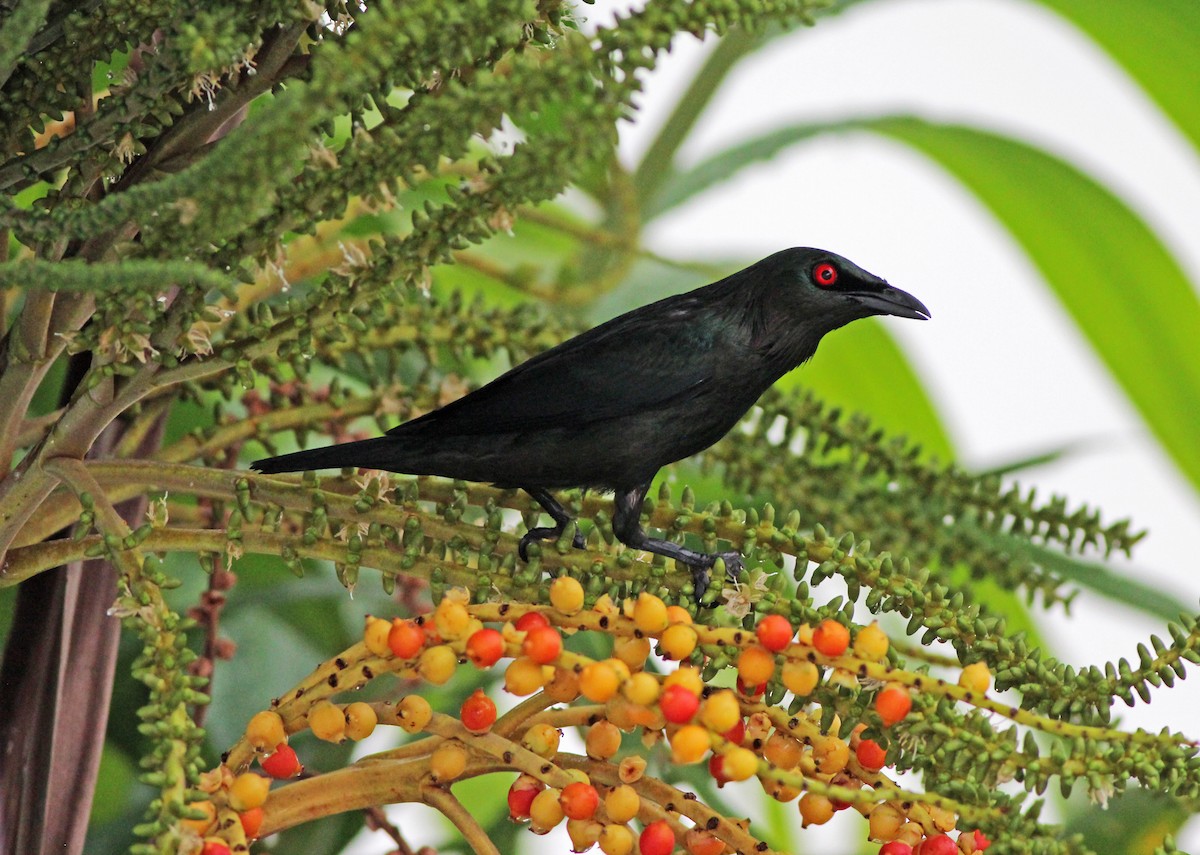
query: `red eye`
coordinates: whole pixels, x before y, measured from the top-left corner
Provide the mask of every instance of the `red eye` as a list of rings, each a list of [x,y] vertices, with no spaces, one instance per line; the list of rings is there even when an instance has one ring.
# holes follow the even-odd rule
[[[836,282],[838,278],[838,271],[832,264],[826,263],[822,263],[815,266],[813,270],[813,278],[817,285],[821,287],[826,288],[833,286]]]

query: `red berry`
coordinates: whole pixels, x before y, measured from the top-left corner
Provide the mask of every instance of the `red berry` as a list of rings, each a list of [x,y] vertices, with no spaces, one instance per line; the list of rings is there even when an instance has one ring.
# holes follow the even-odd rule
[[[724,733],[723,737],[727,740],[739,746],[743,744],[745,738],[746,728],[744,719],[739,719],[737,723],[729,730]]]
[[[879,855],[913,855],[913,849],[909,844],[898,841],[892,841],[883,845],[879,851]]]
[[[959,850],[955,842],[948,836],[944,834],[938,834],[922,841],[914,851],[914,855],[959,855]]]
[[[974,851],[981,852],[989,848],[992,844],[990,840],[979,830],[977,829],[972,832],[961,832],[960,839],[966,835],[973,835]]]
[[[545,626],[535,626],[528,630],[522,645],[522,652],[539,664],[549,664],[558,658],[562,650],[562,636],[556,628],[547,625]]]
[[[218,840],[206,840],[200,855],[231,855],[231,851],[225,842]]]
[[[545,786],[530,776],[522,775],[515,780],[508,791],[507,798],[511,820],[518,821],[528,819],[530,815],[530,810],[533,800]]]
[[[477,631],[468,638],[465,647],[466,656],[474,665],[480,668],[487,668],[495,664],[504,655],[504,640],[502,635],[498,630],[491,628],[485,628]]]
[[[895,685],[890,685],[881,690],[875,699],[875,708],[885,726],[891,726],[904,719],[912,708],[912,698],[906,687]]]
[[[426,644],[426,633],[423,627],[411,621],[396,619],[388,635],[388,645],[395,656],[404,659],[414,658]]]
[[[747,686],[739,676],[736,680],[736,688],[738,693],[748,698],[754,698],[764,693],[767,685],[766,682],[752,686]]]
[[[864,739],[859,742],[856,752],[857,759],[862,766],[872,771],[879,771],[886,763],[886,751],[876,741],[869,739]]]
[[[294,777],[300,774],[303,768],[299,762],[296,752],[285,743],[279,743],[273,753],[261,759],[260,764],[264,772],[271,777],[277,779],[285,779]]]
[[[464,702],[460,710],[460,717],[465,727],[473,733],[483,733],[490,729],[497,716],[497,709],[494,701],[485,694],[482,689],[476,689],[474,693]]]
[[[775,652],[782,651],[791,641],[793,634],[793,629],[787,619],[780,615],[768,615],[761,619],[756,628],[756,634],[760,644],[769,650]]]
[[[640,855],[669,855],[675,849],[675,836],[669,824],[664,820],[658,820],[646,826],[639,838],[639,849]]]
[[[577,781],[569,784],[563,788],[560,798],[560,802],[564,815],[569,819],[582,820],[591,819],[595,813],[599,803],[599,794],[592,785]]]
[[[660,697],[659,703],[665,718],[670,722],[682,724],[690,721],[698,710],[700,705],[699,697],[683,686],[677,684],[666,687]]]
[[[708,767],[710,775],[716,782],[719,788],[731,780],[724,774],[724,755],[717,753],[713,753],[708,762]]]
[[[531,611],[523,615],[513,624],[518,631],[527,632],[536,626],[549,626],[549,621],[542,613]]]
[[[246,837],[250,840],[257,838],[263,822],[263,808],[260,806],[239,813],[239,819]]]

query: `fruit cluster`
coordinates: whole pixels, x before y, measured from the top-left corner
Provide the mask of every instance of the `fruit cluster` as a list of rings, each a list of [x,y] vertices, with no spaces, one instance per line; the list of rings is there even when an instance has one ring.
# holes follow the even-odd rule
[[[460,778],[507,769],[516,774],[507,795],[510,817],[542,835],[563,823],[577,853],[595,846],[606,855],[667,855],[681,848],[691,855],[768,851],[745,823],[724,816],[646,771],[657,756],[679,765],[705,763],[717,786],[753,779],[779,802],[796,801],[803,826],[823,824],[850,807],[866,818],[866,835],[882,845],[879,855],[965,855],[987,849],[989,840],[974,827],[949,837],[960,821],[945,799],[903,792],[885,774],[895,728],[913,713],[913,689],[886,662],[890,640],[877,624],[852,628],[834,620],[794,628],[781,614],[767,614],[751,630],[697,624],[686,610],[647,593],[618,604],[603,596],[588,610],[580,583],[564,575],[549,587],[550,606],[507,604],[469,605],[466,592],[451,591],[431,614],[414,620],[367,618],[362,642],[339,655],[249,723],[243,738],[203,783],[211,798],[197,805],[185,825],[205,840],[205,855],[237,851],[254,838],[324,814],[395,801],[421,801],[448,812],[470,843],[487,852],[486,835],[448,790]],[[389,672],[443,685],[463,662],[485,670],[505,660],[504,689],[525,700],[500,717],[494,700],[478,689],[463,702],[456,717],[436,712],[416,693],[394,702],[337,704],[330,697]],[[292,783],[268,795],[270,779],[294,779],[304,771],[287,735],[306,729],[323,740],[363,739],[384,723],[424,737],[339,770]],[[851,723],[807,700],[822,682],[852,685],[872,698],[858,721]],[[581,630],[602,631],[613,639],[612,656],[596,660],[570,650],[563,639]],[[735,666],[736,680],[704,679],[700,665],[718,654]],[[801,702],[790,711],[763,702],[768,686],[779,684]],[[980,695],[988,689],[987,669],[970,665],[959,684]],[[561,751],[560,737],[567,726],[583,730],[585,755]],[[248,771],[255,759],[266,776]]]

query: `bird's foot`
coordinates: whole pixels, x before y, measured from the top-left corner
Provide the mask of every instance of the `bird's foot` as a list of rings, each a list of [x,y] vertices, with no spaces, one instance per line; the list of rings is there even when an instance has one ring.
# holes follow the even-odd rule
[[[528,561],[528,545],[533,542],[549,540],[557,540],[561,535],[566,525],[559,525],[552,527],[536,527],[529,530],[522,536],[518,548],[518,554],[523,561]],[[586,543],[585,538],[577,527],[572,540],[572,545],[578,549],[584,548]]]
[[[702,600],[709,587],[711,579],[710,571],[718,559],[723,561],[726,573],[726,579],[733,582],[737,581],[743,568],[743,560],[741,554],[737,552],[727,552],[702,555],[703,561],[689,564],[692,573],[695,599],[698,606],[702,604]]]

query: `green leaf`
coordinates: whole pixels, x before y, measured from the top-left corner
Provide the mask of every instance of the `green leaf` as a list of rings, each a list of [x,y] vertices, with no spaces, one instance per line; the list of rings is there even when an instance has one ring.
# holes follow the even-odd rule
[[[1190,140],[1195,148],[1200,149],[1200,100],[1195,96],[1200,90],[1200,53],[1195,49],[1200,40],[1200,5],[1193,0],[1155,0],[1151,2],[1135,2],[1131,0],[1041,0],[1043,5],[1065,17],[1105,50],[1132,76]]]
[[[1200,491],[1200,443],[1196,442],[1195,416],[1200,412],[1200,300],[1178,264],[1147,225],[1115,195],[1070,164],[1022,142],[969,127],[937,124],[906,116],[863,122],[862,126],[906,143],[936,161],[978,196],[1021,245],[1170,456]]]

